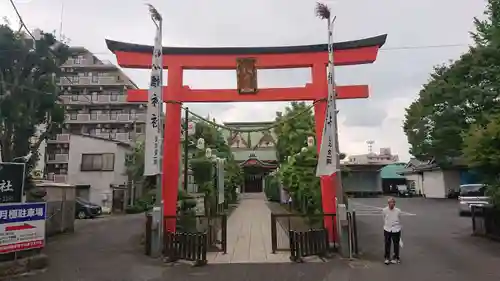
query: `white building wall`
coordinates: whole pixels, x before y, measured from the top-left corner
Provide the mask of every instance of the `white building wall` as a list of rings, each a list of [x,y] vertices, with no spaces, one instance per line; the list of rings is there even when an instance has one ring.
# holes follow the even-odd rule
[[[111,208],[112,200],[112,185],[119,185],[126,186],[127,180],[125,164],[125,157],[128,150],[125,146],[120,145],[112,141],[104,140],[76,135],[72,135],[70,141],[70,145],[68,171],[68,183],[74,185],[90,185],[89,200],[94,203],[103,206]],[[104,153],[115,153],[114,167],[114,171],[81,171],[82,154],[101,154]]]
[[[428,198],[446,198],[446,191],[444,177],[442,170],[436,170],[434,171],[427,171],[423,172],[423,183],[424,195]]]

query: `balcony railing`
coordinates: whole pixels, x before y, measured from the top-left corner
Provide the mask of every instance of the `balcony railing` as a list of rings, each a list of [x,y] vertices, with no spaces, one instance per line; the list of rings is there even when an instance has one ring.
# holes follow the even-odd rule
[[[58,134],[52,138],[47,140],[48,143],[69,143],[70,141],[70,134]]]
[[[94,135],[97,137],[106,139],[110,139],[122,142],[128,142],[132,141],[130,133],[98,133]]]
[[[127,103],[126,95],[70,95],[64,95],[61,96],[63,103],[67,105],[84,104],[104,104],[123,103]]]
[[[133,115],[129,114],[84,114],[82,113],[74,115],[68,114],[66,116],[65,122],[70,124],[77,123],[121,123],[138,122],[142,123],[146,121],[146,114],[137,114]]]
[[[69,159],[69,154],[49,154],[48,157],[48,163],[68,163]]]
[[[78,76],[78,79],[72,79],[72,77],[61,77],[59,83],[60,86],[71,86],[78,85],[82,86],[99,85],[127,85],[132,84],[128,81],[124,80],[120,80],[115,76],[107,76],[109,77],[102,76],[95,78],[87,76]]]
[[[114,69],[117,67],[111,63],[97,63],[92,59],[82,59],[78,60],[74,59],[68,59],[63,65],[62,67],[69,68],[89,67],[96,68],[109,68]]]

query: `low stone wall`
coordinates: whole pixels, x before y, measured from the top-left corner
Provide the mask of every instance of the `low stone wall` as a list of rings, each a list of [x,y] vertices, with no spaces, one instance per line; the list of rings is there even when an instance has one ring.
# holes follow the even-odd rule
[[[9,279],[3,279],[10,277],[26,273],[33,271],[44,269],[48,266],[49,262],[48,256],[44,254],[39,254],[32,256],[18,259],[10,261],[0,262],[0,279],[5,280],[11,280]]]

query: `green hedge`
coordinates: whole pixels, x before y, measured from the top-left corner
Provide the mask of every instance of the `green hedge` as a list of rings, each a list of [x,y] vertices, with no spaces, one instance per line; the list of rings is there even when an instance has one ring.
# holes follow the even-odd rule
[[[281,196],[279,180],[276,176],[274,176],[270,175],[266,177],[265,182],[265,186],[264,191],[269,201],[280,202]]]

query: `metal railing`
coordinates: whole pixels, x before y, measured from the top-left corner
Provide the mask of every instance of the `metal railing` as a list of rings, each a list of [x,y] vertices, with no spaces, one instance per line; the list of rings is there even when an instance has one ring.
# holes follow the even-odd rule
[[[132,122],[132,121],[139,122],[146,122],[146,114],[135,114],[135,115],[123,113],[119,114],[108,114],[104,113],[98,114],[80,113],[74,115],[70,114],[66,114],[65,119],[65,123],[100,123],[104,122],[109,123]]]
[[[359,254],[359,245],[357,228],[356,217],[356,211],[352,211],[347,213],[348,224],[349,228],[349,245],[350,251],[354,256],[358,256]]]

